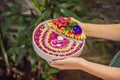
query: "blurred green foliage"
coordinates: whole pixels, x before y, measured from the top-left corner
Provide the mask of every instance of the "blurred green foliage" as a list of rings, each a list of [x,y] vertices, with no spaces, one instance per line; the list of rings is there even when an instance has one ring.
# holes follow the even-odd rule
[[[84,22],[88,22],[93,19],[96,18],[100,18],[99,16],[95,15],[91,15],[88,13],[91,8],[92,7],[83,4],[78,0],[41,0],[41,3],[36,0],[32,0],[32,1],[41,14],[38,16],[34,15],[32,11],[31,10],[31,14],[29,15],[30,20],[28,20],[25,18],[29,17],[21,13],[19,9],[16,7],[14,3],[10,2],[5,2],[4,4],[10,8],[10,11],[2,12],[4,13],[0,14],[0,17],[6,17],[6,19],[4,23],[3,23],[1,28],[0,45],[2,50],[1,50],[7,67],[13,67],[10,64],[11,59],[14,64],[14,66],[17,66],[21,64],[23,60],[24,57],[28,58],[29,61],[31,65],[31,71],[35,72],[37,66],[38,66],[42,69],[40,73],[41,74],[43,79],[46,80],[56,80],[53,75],[54,74],[58,73],[59,71],[58,69],[52,68],[49,66],[47,62],[37,56],[32,47],[32,33],[35,27],[41,22],[48,19],[54,19],[59,17],[60,16],[74,17],[75,18],[80,21]],[[17,24],[17,28],[14,30],[13,30],[9,27],[13,24]],[[79,8],[79,10],[76,10],[76,8]],[[10,37],[9,34],[12,34]],[[9,39],[6,41],[5,40],[5,39]],[[8,42],[6,43],[8,44],[4,43],[4,42]],[[9,28],[9,32],[8,30]]]

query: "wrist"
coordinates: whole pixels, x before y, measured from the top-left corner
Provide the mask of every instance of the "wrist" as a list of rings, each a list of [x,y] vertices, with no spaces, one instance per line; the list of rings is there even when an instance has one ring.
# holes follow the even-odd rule
[[[86,23],[82,23],[81,25],[84,32],[86,36],[95,37],[96,37],[102,33],[100,32],[99,34],[99,28],[97,24]]]
[[[80,58],[78,63],[79,67],[80,70],[84,70],[85,66],[86,66],[88,61],[83,58]]]
[[[86,36],[89,36],[90,29],[91,27],[90,28],[91,24],[87,23],[82,23],[80,24],[82,28],[84,33],[85,33]]]

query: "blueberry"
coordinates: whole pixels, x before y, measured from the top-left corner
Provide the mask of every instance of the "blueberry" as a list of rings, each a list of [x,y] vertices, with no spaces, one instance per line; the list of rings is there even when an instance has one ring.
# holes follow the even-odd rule
[[[83,33],[82,32],[82,30],[80,26],[79,25],[75,25],[74,27],[73,25],[73,31],[77,34]]]

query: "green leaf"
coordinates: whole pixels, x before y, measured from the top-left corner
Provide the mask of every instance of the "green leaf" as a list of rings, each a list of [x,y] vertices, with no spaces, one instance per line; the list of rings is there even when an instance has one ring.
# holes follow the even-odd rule
[[[32,1],[34,4],[39,10],[41,12],[40,6],[38,2],[36,1],[38,0],[32,0]]]
[[[109,66],[116,67],[120,67],[120,50],[113,58],[110,64],[109,65]]]
[[[8,56],[4,46],[3,41],[1,37],[1,33],[0,35],[0,44],[1,50],[4,58],[5,64],[6,62],[7,67],[10,67],[8,59]]]
[[[5,2],[5,3],[10,9],[14,11],[19,12],[15,5],[11,2],[9,1],[10,2]]]
[[[46,69],[50,68],[49,67],[48,63],[44,65],[44,68]]]
[[[19,49],[19,47],[12,45],[12,47],[11,47],[6,51],[10,54],[16,53]]]
[[[24,18],[20,16],[18,19],[18,26],[19,24],[18,29],[18,40],[20,45],[25,45],[26,38],[25,37],[25,24],[23,19]]]
[[[18,51],[18,56],[16,58],[15,64],[16,66],[21,63],[22,60],[25,54],[25,50],[24,50],[20,48]]]
[[[26,44],[25,31],[25,25],[24,20],[22,16],[19,16],[18,19],[18,45],[19,47],[18,54],[15,64],[16,65],[20,64],[26,52],[25,44]]]
[[[42,6],[40,8],[42,13],[43,9],[44,11],[45,1],[47,0],[42,0]]]
[[[9,12],[5,12],[1,14],[0,13],[0,17],[4,17],[14,15],[16,13],[12,12],[8,11]]]
[[[38,24],[38,23],[42,22],[40,21],[46,17],[49,17],[51,12],[51,10],[47,10],[45,11],[35,20],[29,25],[29,29],[32,28],[36,27]]]
[[[72,30],[73,26],[78,25],[77,22],[71,22],[68,24],[69,25],[65,27],[65,30],[68,31]]]
[[[16,58],[16,54],[12,54],[11,58],[13,62],[14,61],[15,63]]]
[[[79,24],[76,22],[72,22],[68,25],[73,26],[74,26]]]
[[[83,19],[82,19],[74,13],[71,11],[67,9],[61,8],[60,10],[65,16],[72,17],[82,22],[83,22]]]
[[[50,76],[46,77],[48,78],[45,78],[45,80],[50,80]]]
[[[42,76],[43,80],[44,79],[48,77],[48,74],[47,73],[43,73]]]
[[[53,74],[60,72],[59,71],[59,69],[54,68],[50,68],[50,73]]]
[[[54,19],[57,19],[60,15],[59,10],[57,9],[55,9],[53,16]]]
[[[68,2],[59,4],[58,7],[65,8],[71,7],[74,6],[79,5],[79,3],[72,1],[73,2]]]
[[[13,16],[7,19],[2,25],[2,31],[5,32],[9,26],[13,24],[16,20],[18,17],[16,14],[15,16]]]
[[[32,49],[30,47],[28,52],[30,53],[30,54],[32,58],[36,58],[36,52]]]
[[[57,5],[61,4],[59,0],[56,0],[48,2],[49,3],[52,5]],[[47,1],[48,1],[49,0],[47,0]]]
[[[36,54],[34,50],[29,47],[29,49],[27,49],[27,52],[30,53],[30,57],[29,55],[31,66],[31,70],[34,71],[36,66],[36,62],[37,58],[36,60]]]
[[[37,24],[43,19],[46,17],[50,16],[51,11],[49,10],[44,11],[37,19],[36,22]]]
[[[72,30],[72,27],[68,25],[68,26],[65,27],[65,30],[68,31]]]
[[[42,66],[46,64],[44,63],[47,62],[43,59],[41,59],[41,64]]]
[[[30,58],[30,60],[32,72],[34,70],[36,65],[36,62],[35,57],[34,59],[31,55]]]

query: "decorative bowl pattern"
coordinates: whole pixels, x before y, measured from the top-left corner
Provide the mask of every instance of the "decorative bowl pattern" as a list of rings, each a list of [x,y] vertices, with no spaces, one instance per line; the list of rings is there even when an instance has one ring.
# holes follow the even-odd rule
[[[70,36],[73,34],[66,33],[68,34],[66,35],[63,33],[64,29],[59,29],[59,31],[57,30],[58,29],[53,27],[57,27],[56,24],[53,24],[55,20],[48,20],[44,22],[39,24],[35,29],[33,33],[33,47],[35,51],[39,56],[48,61],[51,61],[55,59],[60,59],[65,58],[71,56],[78,56],[80,55],[85,43],[85,34],[84,36],[83,31],[79,36],[81,37],[83,38],[80,38],[73,36],[74,37]],[[75,36],[76,35],[78,36],[78,33],[77,35],[75,32]],[[70,31],[65,30],[68,32]],[[71,19],[70,21],[72,21]]]

